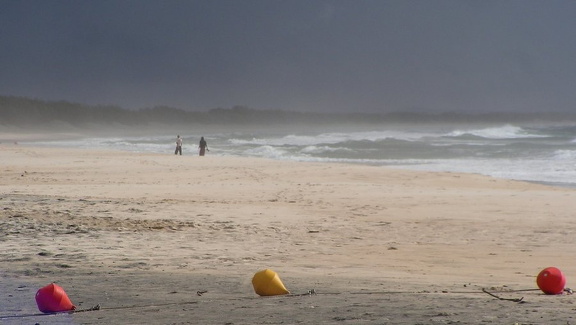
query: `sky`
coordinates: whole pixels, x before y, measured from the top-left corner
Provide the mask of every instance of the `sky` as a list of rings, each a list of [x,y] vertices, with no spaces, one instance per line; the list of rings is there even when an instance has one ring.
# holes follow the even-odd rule
[[[573,112],[576,108],[576,1],[567,0],[202,0],[0,0],[0,95],[22,96],[47,100],[63,100],[94,105],[115,105],[132,109],[163,106],[192,110],[246,106],[253,108],[319,112],[364,112],[375,113],[398,112]]]

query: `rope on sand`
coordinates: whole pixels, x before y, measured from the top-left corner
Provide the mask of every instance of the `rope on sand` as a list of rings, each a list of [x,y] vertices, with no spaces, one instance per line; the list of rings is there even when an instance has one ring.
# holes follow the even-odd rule
[[[102,307],[98,304],[90,308],[69,311],[70,314],[90,311],[103,310],[108,310],[131,309],[138,308],[161,307],[179,305],[183,305],[196,304],[199,302],[197,301],[187,301],[183,302],[178,302],[158,304],[144,305],[117,306],[115,307]],[[309,296],[317,294],[315,288],[307,291],[309,292],[299,294],[295,294],[283,295],[290,297]],[[197,291],[197,295],[201,296],[208,291]]]
[[[317,295],[317,293],[315,289],[311,289],[306,292],[307,293],[297,294],[291,294],[285,295],[289,297],[293,297],[306,296]]]
[[[73,310],[68,313],[77,313],[91,311],[100,310],[101,308],[100,304],[98,304],[90,308],[83,309],[77,310]]]
[[[306,293],[282,295],[272,297],[297,297],[321,295],[338,295],[343,294],[362,295],[395,294],[435,294],[439,293],[450,294],[473,294],[484,293],[502,301],[509,301],[521,303],[524,303],[524,297],[518,298],[503,298],[491,292],[484,288],[483,287],[481,292],[477,291],[450,291],[444,290],[440,292],[434,291],[436,292],[424,291],[420,292],[410,291],[379,291],[357,292],[325,292],[319,293],[314,289],[309,289]],[[178,305],[185,305],[196,304],[200,301],[186,301],[182,302],[178,302],[144,305],[138,305],[103,307],[99,304],[89,308],[74,310],[64,312],[36,314],[16,315],[0,315],[0,319],[19,318],[42,316],[65,313],[71,314],[91,311],[104,310],[114,310],[171,306]],[[518,289],[516,290],[512,290],[500,291],[506,293],[536,291],[540,291],[540,289]],[[253,299],[254,297],[239,297],[234,298],[226,298],[223,300],[236,300]],[[564,293],[568,295],[573,294],[573,290],[569,288],[565,288]],[[199,297],[208,291],[201,290],[196,293]]]
[[[89,311],[104,309],[109,310],[138,308],[159,307],[174,305],[196,304],[199,301],[189,301],[187,302],[179,302],[148,305],[135,305],[129,306],[109,307],[103,308],[99,305],[87,309],[71,311],[70,313]],[[481,292],[477,291],[450,291],[444,290],[440,293],[465,294],[473,294],[484,293],[502,301],[509,301],[521,303],[524,303],[524,297],[518,298],[504,298],[490,292],[483,287]],[[347,292],[350,294],[358,295],[363,294],[367,295],[374,294],[426,294],[439,293],[437,292],[430,292],[426,291],[422,292],[404,291],[380,291],[378,292],[373,291],[369,292]],[[319,293],[314,289],[310,289],[306,293],[296,294],[280,295],[275,297],[297,297],[319,295],[336,295],[345,294],[345,292],[335,292]],[[538,289],[518,289],[516,290],[507,290],[502,292],[509,293],[535,291],[541,291]],[[567,294],[572,294],[573,292],[571,289],[567,288],[563,291]],[[198,291],[196,295],[201,296],[208,291]],[[232,298],[235,299],[245,299],[243,298]]]
[[[196,304],[199,302],[197,301],[188,301],[184,302],[164,303],[160,304],[140,305],[121,306],[111,307],[101,307],[99,303],[95,306],[90,308],[79,310],[74,310],[67,312],[70,313],[70,314],[89,311],[104,310],[110,310],[129,309],[140,308],[159,307],[163,307],[177,305],[185,305]]]
[[[90,308],[69,311],[69,313],[77,313],[81,312],[94,311],[103,309],[110,310],[125,309],[140,308],[157,307],[161,307],[175,305],[182,305],[197,304],[199,301],[187,301],[185,302],[178,302],[158,304],[146,305],[134,305],[128,306],[106,307],[102,307],[98,304]],[[204,290],[200,290],[196,292],[197,296],[201,296],[209,291]]]
[[[496,295],[487,291],[485,288],[482,288],[482,291],[487,294],[499,300],[517,302],[522,303],[524,298],[525,297],[517,298],[503,298]]]
[[[177,305],[182,305],[197,304],[199,301],[188,301],[184,302],[178,302],[158,304],[144,305],[117,306],[115,307],[102,307],[98,304],[90,308],[69,311],[70,314],[90,311],[103,310],[133,309],[138,308],[161,307]],[[284,295],[284,297],[296,297],[316,295],[317,293],[315,289],[310,289],[306,293],[298,294],[292,294]],[[197,295],[201,296],[208,291],[197,291]]]

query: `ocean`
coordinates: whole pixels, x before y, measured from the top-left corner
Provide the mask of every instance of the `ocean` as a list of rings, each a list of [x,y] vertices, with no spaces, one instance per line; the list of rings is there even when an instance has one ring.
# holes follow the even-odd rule
[[[180,133],[184,140],[183,150],[185,155],[196,155],[200,135],[206,138],[212,156],[260,157],[281,160],[372,165],[415,170],[474,173],[501,178],[542,183],[559,186],[576,187],[576,125],[538,125],[524,126],[509,124],[494,125],[398,125],[343,127],[301,128],[296,132],[287,127],[278,129],[257,131],[248,129],[211,131],[202,134]],[[21,144],[63,147],[75,147],[173,154],[176,135],[168,135],[164,133],[142,136],[112,137],[96,137],[66,140],[26,142]]]

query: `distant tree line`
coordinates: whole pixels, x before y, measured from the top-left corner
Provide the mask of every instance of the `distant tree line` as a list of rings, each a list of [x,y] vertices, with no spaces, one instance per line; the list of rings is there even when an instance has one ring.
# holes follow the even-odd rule
[[[121,108],[116,106],[89,106],[81,104],[64,101],[48,101],[11,96],[0,96],[0,124],[9,125],[23,126],[54,122],[63,122],[78,126],[94,123],[108,123],[118,121],[123,124],[130,124],[134,116],[133,112]]]
[[[484,123],[556,121],[576,121],[576,113],[569,114],[563,113],[488,113],[484,114],[395,112],[383,114],[351,113],[318,113],[275,110],[259,110],[241,106],[237,106],[230,108],[217,108],[206,111],[188,111],[171,107],[161,106],[136,110],[130,110],[110,105],[88,105],[63,101],[48,101],[23,97],[9,96],[0,96],[0,125],[9,126],[29,126],[66,124],[75,127],[111,125],[127,126],[197,124],[214,124],[223,125],[232,124],[255,125],[283,125],[291,123],[309,124],[314,125],[336,123],[461,123]]]

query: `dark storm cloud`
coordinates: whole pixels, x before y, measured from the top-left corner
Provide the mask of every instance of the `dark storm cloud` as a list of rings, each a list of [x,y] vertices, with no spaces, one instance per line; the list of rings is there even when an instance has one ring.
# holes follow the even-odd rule
[[[396,111],[401,110],[470,111],[572,111],[576,98],[572,88],[576,74],[576,24],[573,18],[576,2],[564,1],[298,1],[64,1],[1,0],[0,5],[0,94],[97,103],[108,103],[137,108],[164,105],[195,109],[246,105],[257,108],[328,111]]]

